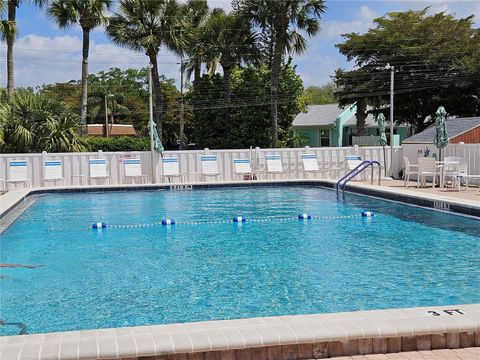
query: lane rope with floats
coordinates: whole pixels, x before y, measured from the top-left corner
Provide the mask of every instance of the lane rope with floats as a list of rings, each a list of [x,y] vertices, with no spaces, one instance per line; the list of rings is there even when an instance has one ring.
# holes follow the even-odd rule
[[[109,228],[117,229],[122,228],[142,228],[162,226],[166,227],[188,225],[219,224],[226,224],[231,223],[240,225],[248,223],[279,222],[297,220],[305,221],[320,220],[354,219],[355,218],[365,218],[372,219],[375,215],[374,210],[363,210],[360,214],[329,216],[317,216],[307,213],[300,214],[296,217],[280,217],[258,218],[253,219],[242,216],[236,216],[232,219],[226,220],[208,220],[186,221],[177,221],[171,218],[162,219],[162,221],[142,224],[108,224],[104,222],[92,223],[92,229],[101,230]]]

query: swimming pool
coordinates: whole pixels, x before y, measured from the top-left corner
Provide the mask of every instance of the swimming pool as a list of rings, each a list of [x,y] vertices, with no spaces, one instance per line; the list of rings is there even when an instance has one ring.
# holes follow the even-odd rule
[[[17,221],[2,234],[0,263],[44,264],[36,269],[1,268],[1,318],[7,322],[23,322],[31,333],[275,315],[318,313],[356,310],[454,304],[480,302],[480,221],[472,219],[352,194],[341,201],[332,190],[305,186],[225,188],[180,192],[170,191],[52,194],[40,197]],[[179,224],[169,227],[161,226],[114,228],[98,231],[90,228],[93,222],[128,225],[156,223],[164,218],[175,218]],[[374,220],[363,220],[359,215],[364,208],[376,210]],[[242,216],[255,221],[237,225],[230,222],[234,216]],[[296,218],[302,212],[325,218],[301,221]],[[18,327],[0,326],[3,335],[18,333]]]

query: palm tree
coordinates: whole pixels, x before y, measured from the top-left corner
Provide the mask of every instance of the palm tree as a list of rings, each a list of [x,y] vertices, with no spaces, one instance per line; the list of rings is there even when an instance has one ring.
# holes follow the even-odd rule
[[[192,72],[194,76],[193,85],[193,89],[196,90],[196,85],[201,74],[201,66],[205,59],[204,58],[203,45],[200,41],[200,35],[203,26],[209,17],[210,13],[207,0],[188,0],[186,4],[184,4],[183,8],[185,24],[185,28],[183,32],[185,39],[185,48],[183,52],[190,58],[190,65],[187,69],[187,73],[190,78]]]
[[[161,139],[162,134],[162,117],[163,109],[157,59],[160,48],[163,46],[179,54],[183,48],[183,40],[181,36],[181,30],[183,22],[181,15],[181,8],[176,0],[121,0],[119,6],[119,11],[111,17],[107,32],[112,41],[120,45],[136,51],[144,51],[149,58],[152,69],[152,79],[154,103],[154,119]]]
[[[89,39],[91,30],[97,27],[107,23],[107,11],[111,6],[112,0],[52,0],[48,10],[50,17],[58,24],[60,28],[66,28],[75,24],[80,24],[83,34],[82,59],[82,74],[81,85],[82,89],[81,112],[81,124],[86,127],[87,120],[88,82],[88,62],[90,39]]]
[[[214,71],[217,63],[221,65],[223,70],[224,96],[226,104],[230,103],[231,95],[230,89],[231,73],[233,67],[241,63],[252,64],[256,64],[260,58],[260,53],[257,47],[257,37],[246,22],[241,18],[232,14],[228,14],[223,11],[217,11],[210,16],[203,29],[200,42],[204,44],[207,62],[207,66],[212,73]]]
[[[17,32],[16,19],[16,12],[18,7],[20,6],[21,0],[7,0],[7,2],[1,1],[0,16],[6,7],[7,11],[7,20],[2,20],[0,27],[0,32],[7,45],[7,96],[8,102],[12,103],[14,99],[14,91],[15,87],[14,76],[14,59],[13,50],[15,38]],[[33,3],[39,6],[46,4],[49,0],[32,0]]]
[[[61,102],[53,100],[42,94],[36,94],[28,90],[15,92],[15,99],[13,103],[0,103],[0,143],[4,148],[6,152],[39,152],[43,151],[58,152],[83,151],[87,150],[86,144],[78,133],[78,115],[69,109]]]
[[[272,147],[277,147],[278,141],[278,87],[280,70],[283,58],[286,52],[290,54],[302,54],[307,48],[307,41],[299,31],[306,33],[310,38],[318,34],[320,30],[320,17],[324,13],[326,8],[324,0],[239,0],[238,4],[239,12],[254,25],[258,26],[262,29],[268,31],[271,37],[271,46],[273,50],[271,65],[271,82],[270,86],[271,98],[272,142]]]

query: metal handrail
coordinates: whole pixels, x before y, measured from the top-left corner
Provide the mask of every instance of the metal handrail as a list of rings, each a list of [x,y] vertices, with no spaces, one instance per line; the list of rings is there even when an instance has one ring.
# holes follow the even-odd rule
[[[336,190],[338,194],[338,190],[339,186],[343,180],[344,180],[354,172],[358,170],[359,168],[363,166],[367,163],[368,163],[369,165],[370,161],[366,160],[364,161],[358,165],[356,167],[346,174],[341,178],[337,181],[336,186]]]
[[[342,192],[344,191],[347,183],[359,174],[366,169],[371,166],[372,171],[371,176],[371,182],[373,185],[373,165],[378,165],[379,169],[381,166],[379,162],[375,160],[371,161],[369,160],[365,160],[341,178],[336,184],[336,191],[338,195],[339,186],[341,185]],[[379,171],[379,173],[378,180],[380,186],[380,177],[381,175]],[[343,180],[343,185],[342,183]]]

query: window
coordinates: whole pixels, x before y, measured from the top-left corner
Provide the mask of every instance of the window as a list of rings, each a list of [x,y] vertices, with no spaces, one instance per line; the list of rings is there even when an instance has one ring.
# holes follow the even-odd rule
[[[323,146],[327,147],[330,145],[329,130],[327,129],[320,129],[319,132],[320,142],[320,146],[325,147]]]

